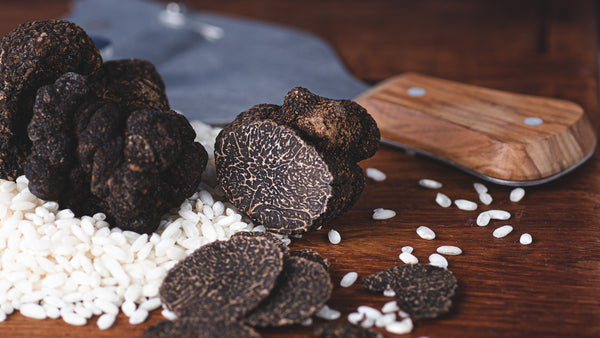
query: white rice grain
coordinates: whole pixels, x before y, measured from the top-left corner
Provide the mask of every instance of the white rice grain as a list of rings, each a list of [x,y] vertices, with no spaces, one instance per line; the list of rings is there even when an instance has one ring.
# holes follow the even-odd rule
[[[341,312],[338,311],[330,308],[329,306],[325,305],[324,305],[314,314],[318,317],[327,320],[334,320],[338,319],[341,315]]]
[[[431,189],[438,189],[442,187],[442,183],[439,182],[431,179],[423,179],[419,180],[419,185],[426,188]]]
[[[406,334],[410,333],[413,329],[413,323],[411,319],[409,318],[405,318],[405,319],[388,324],[385,328],[388,332],[395,334]]]
[[[364,318],[365,317],[363,313],[357,312],[351,312],[353,313],[349,313],[347,317],[348,322],[352,323],[352,324],[356,325],[361,322]]]
[[[38,319],[45,319],[47,316],[45,311],[43,307],[37,304],[29,303],[25,303],[27,304],[22,304],[19,309],[20,313],[24,316],[29,318]]]
[[[417,234],[423,239],[429,240],[433,240],[436,236],[435,232],[428,227],[426,226],[419,226],[416,230]]]
[[[485,211],[490,217],[491,219],[500,220],[506,220],[510,219],[511,216],[510,212],[503,210],[494,209],[486,211]]]
[[[442,246],[438,247],[436,251],[440,254],[447,255],[458,255],[462,254],[462,250],[459,247],[455,246],[447,245]]]
[[[480,195],[488,192],[488,189],[484,184],[476,182],[477,183],[473,183],[473,186],[476,192]]]
[[[407,252],[402,252],[399,256],[399,258],[403,263],[408,264],[417,264],[418,262],[418,258],[412,254]]]
[[[387,313],[396,312],[400,310],[399,308],[396,300],[391,301],[387,302],[383,305],[383,306],[381,310],[382,313]]]
[[[440,206],[446,208],[450,207],[452,203],[451,199],[446,195],[442,193],[437,193],[436,195],[435,202]]]
[[[454,202],[458,209],[469,211],[471,211],[476,210],[478,206],[477,205],[475,202],[463,199],[458,199],[454,201]]]
[[[520,237],[520,238],[519,242],[523,245],[528,245],[532,243],[532,236],[528,233],[523,233]]]
[[[387,289],[383,291],[383,296],[388,297],[395,297],[396,295],[395,291],[392,289]]]
[[[384,181],[387,177],[386,174],[379,170],[375,168],[366,168],[366,176],[371,179],[378,182]]]
[[[401,252],[405,252],[412,253],[413,251],[414,250],[412,246],[403,246],[401,250]]]
[[[429,264],[435,266],[440,267],[446,269],[448,266],[448,262],[446,258],[441,255],[437,253],[434,253],[429,256]]]
[[[100,330],[104,330],[108,329],[112,327],[116,320],[116,316],[115,315],[107,314],[103,314],[98,318],[97,322],[97,326]]]
[[[328,239],[330,243],[336,245],[340,243],[341,241],[341,236],[337,230],[331,229],[328,233]]]
[[[349,272],[343,276],[340,282],[340,286],[345,288],[349,287],[355,283],[358,278],[358,276],[357,272]]]
[[[502,238],[506,236],[511,232],[513,231],[513,227],[510,225],[504,225],[497,228],[493,231],[493,236],[496,238]]]
[[[146,321],[147,318],[149,314],[149,312],[143,309],[139,308],[129,317],[129,323],[132,325],[138,325]]]
[[[396,314],[394,313],[388,313],[383,315],[376,320],[375,321],[375,326],[378,327],[384,327],[396,321]]]
[[[173,320],[172,321],[177,319],[178,318],[176,314],[172,311],[165,308],[163,308],[162,312],[161,310],[161,314],[165,319],[169,320]]]
[[[522,200],[522,199],[525,195],[525,191],[523,188],[519,187],[514,189],[510,192],[509,198],[511,202],[518,202]]]
[[[384,220],[392,218],[396,216],[396,212],[393,210],[381,208],[377,208],[373,210],[372,220]]]
[[[488,193],[481,193],[483,194],[479,194],[479,199],[482,203],[486,205],[490,205],[493,201],[493,200],[492,196]]]
[[[375,320],[383,315],[380,311],[372,307],[366,305],[362,305],[357,308],[357,312],[364,314],[366,318],[369,318]]]
[[[489,213],[484,211],[485,212],[480,213],[477,218],[476,220],[476,224],[479,226],[487,226],[489,223],[491,219],[490,215]]]

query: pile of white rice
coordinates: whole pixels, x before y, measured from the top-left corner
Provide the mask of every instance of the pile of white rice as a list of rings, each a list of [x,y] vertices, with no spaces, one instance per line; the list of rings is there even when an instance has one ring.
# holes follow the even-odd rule
[[[59,210],[57,203],[40,200],[29,192],[27,179],[22,175],[16,182],[1,180],[0,185],[0,322],[16,310],[31,318],[61,318],[71,325],[85,325],[94,315],[99,316],[97,324],[102,330],[111,327],[119,311],[125,312],[131,324],[139,324],[146,320],[149,312],[162,306],[157,291],[168,270],[198,247],[217,240],[226,240],[235,232],[253,230],[265,231],[263,226],[253,226],[251,221],[223,199],[215,189],[216,182],[213,153],[214,140],[219,131],[195,120],[192,124],[197,134],[197,140],[206,148],[210,158],[208,168],[203,174],[203,182],[195,194],[183,202],[179,208],[164,216],[158,231],[150,236],[108,227],[103,213],[77,218],[69,209]]]

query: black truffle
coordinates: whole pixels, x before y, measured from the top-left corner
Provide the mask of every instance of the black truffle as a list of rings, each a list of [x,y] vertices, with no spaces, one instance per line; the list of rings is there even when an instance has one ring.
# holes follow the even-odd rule
[[[321,263],[315,262],[302,257],[290,256],[285,261],[284,266],[275,286],[268,297],[264,300],[251,312],[247,316],[246,321],[254,327],[280,326],[300,323],[311,316],[324,305],[329,298],[333,288],[328,273]]]
[[[223,129],[217,138],[215,146],[215,160],[218,180],[227,197],[235,206],[271,231],[287,234],[307,232],[310,228],[336,218],[355,203],[364,187],[364,175],[356,162],[371,156],[376,152],[380,134],[375,122],[365,109],[350,100],[333,100],[317,96],[302,88],[298,87],[291,90],[286,96],[282,106],[267,104],[257,105],[242,113],[231,123]]]
[[[36,93],[39,87],[51,84],[64,73],[71,72],[88,75],[96,71],[102,62],[99,52],[90,38],[80,27],[71,22],[60,20],[44,20],[22,24],[4,36],[0,42],[0,178],[14,179],[23,173],[23,166],[30,152],[31,144],[26,129],[32,116]]]
[[[395,290],[396,298],[399,307],[410,315],[412,319],[427,318],[434,318],[449,311],[452,304],[452,299],[457,288],[457,281],[452,272],[446,269],[427,264],[405,264],[381,271],[366,277],[363,281],[363,285],[369,292],[381,292],[387,289]]]
[[[324,257],[322,257],[317,251],[310,249],[305,249],[294,250],[290,250],[289,253],[290,256],[295,256],[300,257],[316,262],[320,264],[328,271],[329,269],[330,263],[328,259]]]
[[[164,304],[180,317],[194,317],[204,321],[234,321],[243,316],[250,310],[257,306],[271,291],[283,267],[284,256],[282,250],[272,241],[264,237],[245,237],[239,236],[223,242],[219,241],[208,244],[197,250],[169,271],[160,288],[160,296]]]

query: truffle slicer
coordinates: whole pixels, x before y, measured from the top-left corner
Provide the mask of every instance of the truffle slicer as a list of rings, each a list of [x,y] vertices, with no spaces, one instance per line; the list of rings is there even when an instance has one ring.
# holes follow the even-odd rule
[[[381,132],[382,143],[401,147],[442,161],[488,181],[507,186],[528,186],[540,184],[553,180],[573,170],[592,156],[597,142],[593,128],[582,107],[569,101],[511,93],[449,81],[413,73],[407,73],[386,80],[360,95],[355,100],[369,111],[376,121]]]

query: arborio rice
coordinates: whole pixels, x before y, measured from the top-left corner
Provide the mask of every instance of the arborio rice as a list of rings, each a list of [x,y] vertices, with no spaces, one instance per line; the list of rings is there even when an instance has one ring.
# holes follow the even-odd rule
[[[58,210],[57,203],[40,200],[28,191],[28,180],[23,176],[14,181],[0,180],[0,322],[15,310],[19,310],[25,316],[38,319],[59,318],[72,325],[85,325],[93,315],[98,316],[97,325],[101,330],[111,327],[117,314],[123,310],[132,325],[145,322],[149,312],[161,307],[158,289],[168,270],[198,247],[217,240],[227,240],[234,232],[265,229],[260,226],[256,227],[230,204],[224,201],[216,187],[213,152],[214,140],[219,130],[198,122],[192,122],[199,142],[206,148],[210,158],[199,190],[181,204],[180,208],[164,216],[158,231],[150,235],[110,228],[103,213],[76,218],[70,210]]]

